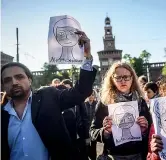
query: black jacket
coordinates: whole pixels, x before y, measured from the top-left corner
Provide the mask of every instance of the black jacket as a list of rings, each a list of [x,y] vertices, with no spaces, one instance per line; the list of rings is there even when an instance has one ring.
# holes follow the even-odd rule
[[[84,140],[90,137],[89,133],[89,129],[88,125],[89,125],[88,117],[86,109],[84,105],[84,103],[80,104],[82,105],[77,105],[74,107],[66,110],[62,113],[63,115],[63,116],[67,129],[69,132],[71,138],[75,145],[77,138],[77,133],[79,137],[83,140]]]
[[[71,139],[74,144],[75,144],[76,140],[76,120],[75,107],[73,108],[68,109],[63,112],[62,113],[66,127],[69,133]]]
[[[77,133],[82,140],[84,140],[90,137],[89,134],[89,126],[88,128],[89,123],[88,118],[87,111],[85,107],[84,102],[82,102],[82,104],[76,106],[63,111],[64,112],[62,112],[65,123],[68,131],[73,143],[76,144],[77,137]],[[58,88],[60,90],[66,89],[67,88],[63,85],[59,85],[55,88]]]
[[[75,109],[76,109],[76,125],[77,133],[82,140],[84,140],[90,138],[89,131],[88,123],[89,123],[87,111],[85,106],[83,102],[81,105],[77,105]]]
[[[148,150],[148,134],[152,121],[151,116],[149,112],[148,108],[145,101],[142,98],[141,101],[141,112],[140,110],[139,116],[145,116],[146,120],[147,119],[149,126],[148,131],[144,137],[143,135],[143,140],[141,141],[137,141],[125,143],[121,145],[117,146],[115,146],[113,138],[113,136],[111,135],[106,139],[103,135],[103,121],[106,116],[108,116],[108,106],[103,105],[101,102],[98,103],[96,107],[95,117],[94,118],[91,127],[91,132],[92,140],[96,140],[104,143],[104,153],[108,153],[114,155],[130,155],[140,153],[142,153],[143,159],[146,159],[146,157]]]
[[[52,160],[73,160],[77,159],[74,157],[75,149],[72,145],[71,140],[65,125],[62,115],[62,111],[69,108],[81,102],[92,93],[92,85],[94,81],[96,73],[95,68],[93,72],[82,70],[80,71],[80,75],[79,79],[74,88],[61,91],[53,87],[50,87],[39,90],[33,94],[32,99],[31,109],[32,121],[44,144],[46,148],[47,148]],[[2,122],[1,135],[2,142],[1,147],[1,160],[8,160],[10,156],[9,152],[10,154],[8,143],[8,130],[9,116],[8,112],[7,112],[2,109],[2,115],[1,124]]]
[[[88,118],[88,130],[90,130],[90,127],[95,114],[95,110],[97,102],[95,101],[91,102],[93,103],[91,105],[88,101],[86,102],[85,103],[85,107],[87,112]]]

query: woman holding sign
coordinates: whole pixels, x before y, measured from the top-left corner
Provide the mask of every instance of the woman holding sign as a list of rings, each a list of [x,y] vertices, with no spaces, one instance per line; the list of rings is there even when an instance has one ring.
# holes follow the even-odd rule
[[[162,151],[164,148],[164,137],[162,140],[162,137],[156,134],[155,133],[155,129],[153,124],[152,124],[150,129],[149,138],[149,149],[148,153],[147,160],[161,160],[161,156],[164,160],[164,157],[166,160],[166,154],[163,152]],[[164,106],[159,106],[159,107],[161,110],[163,114],[158,113],[157,115],[161,115],[159,116],[160,117],[156,116],[159,121],[160,122],[159,127],[162,128],[164,134],[164,131],[166,135],[166,111]],[[164,76],[160,82],[159,89],[160,95],[161,97],[165,97],[164,100],[166,97],[166,76],[165,78]],[[158,151],[159,152],[160,152],[160,157],[159,155]]]
[[[151,116],[145,101],[142,97],[141,91],[137,82],[137,77],[135,72],[131,66],[125,63],[115,62],[110,68],[107,72],[104,79],[101,91],[101,101],[97,104],[95,116],[91,126],[91,133],[92,139],[104,143],[104,149],[103,154],[98,157],[98,159],[109,159],[109,157],[113,157],[116,160],[121,160],[125,158],[127,160],[142,160],[146,159],[148,148],[148,139],[149,127],[151,124]]]

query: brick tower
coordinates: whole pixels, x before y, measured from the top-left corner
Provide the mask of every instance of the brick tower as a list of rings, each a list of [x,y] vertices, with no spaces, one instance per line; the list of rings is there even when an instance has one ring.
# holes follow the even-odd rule
[[[112,31],[111,21],[109,17],[106,17],[105,20],[105,24],[104,31],[105,29],[105,34],[103,38],[104,48],[104,50],[97,52],[99,57],[100,65],[100,69],[101,69],[100,74],[101,80],[102,78],[105,74],[108,69],[112,64],[112,63],[116,61],[120,61],[122,58],[122,50],[116,49],[115,44],[115,36],[113,36]]]

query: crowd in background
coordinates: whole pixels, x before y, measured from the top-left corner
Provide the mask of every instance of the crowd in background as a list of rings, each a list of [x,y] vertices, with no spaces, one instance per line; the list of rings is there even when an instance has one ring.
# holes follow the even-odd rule
[[[136,73],[130,65],[123,63],[114,63],[111,67],[106,74],[102,85],[100,89],[101,92],[99,94],[99,89],[94,89],[91,95],[87,97],[85,101],[81,103],[63,111],[62,114],[69,134],[73,144],[77,150],[78,157],[83,160],[89,160],[87,159],[96,160],[97,158],[97,152],[96,150],[97,146],[97,142],[104,143],[103,154],[98,157],[98,159],[109,159],[109,154],[113,158],[118,160],[123,158],[130,159],[135,159],[139,160],[147,158],[149,160],[159,160],[160,158],[157,152],[162,150],[162,141],[160,137],[155,134],[150,112],[149,103],[150,99],[155,98],[162,96],[166,96],[166,77],[163,77],[156,82],[148,82],[146,76],[141,76],[137,79]],[[111,133],[112,119],[108,115],[108,104],[122,102],[131,101],[133,100],[137,100],[139,105],[139,116],[137,122],[140,126],[143,138],[141,142],[130,142],[117,146],[114,145],[113,138]],[[53,79],[50,86],[41,86],[38,90],[49,87],[55,87],[59,90],[64,90],[69,89],[73,87],[73,82],[69,79],[65,79],[61,81],[61,83],[59,79]],[[6,94],[6,92],[1,92],[1,105],[6,104],[10,98]]]
[[[42,86],[33,92],[31,86],[33,79],[32,73],[26,66],[20,63],[14,62],[6,64],[1,68],[1,82],[2,86],[1,99],[1,160],[33,160],[85,160],[135,160],[160,160],[158,152],[163,149],[163,143],[161,137],[155,134],[150,107],[150,99],[166,96],[166,77],[162,77],[156,82],[148,82],[146,76],[137,77],[135,71],[129,64],[121,62],[116,62],[110,66],[103,79],[101,86],[97,89],[93,89],[93,85],[97,71],[94,65],[92,67],[92,57],[90,49],[90,40],[83,31],[76,31],[79,36],[78,44],[84,44],[84,56],[85,58],[81,67],[79,77],[74,86],[70,79],[61,80],[57,79],[52,80],[51,86]],[[138,141],[133,140],[119,145],[115,145],[112,131],[113,119],[109,116],[108,105],[123,102],[129,102],[135,100],[138,104],[138,110],[139,114],[137,119],[133,119],[132,114],[128,111],[122,119],[122,123],[118,127],[123,128],[126,133],[128,139],[132,137],[127,130],[136,122],[140,129],[142,139]],[[103,143],[102,154],[98,155],[96,150],[97,146],[97,142]],[[166,126],[165,116],[161,121],[161,125]]]

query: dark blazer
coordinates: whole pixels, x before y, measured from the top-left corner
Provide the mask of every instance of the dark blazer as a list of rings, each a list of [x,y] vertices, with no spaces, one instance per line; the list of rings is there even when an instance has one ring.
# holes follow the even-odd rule
[[[86,112],[87,110],[88,120],[88,130],[90,130],[90,127],[95,114],[95,110],[97,102],[95,101],[91,102],[93,103],[91,105],[88,101],[83,104],[85,104]]]
[[[92,122],[91,128],[91,132],[92,140],[94,140],[105,143],[104,144],[104,153],[108,153],[114,155],[122,155],[120,156],[126,155],[130,155],[135,154],[142,153],[143,160],[146,159],[147,154],[148,150],[148,135],[150,127],[152,123],[152,121],[150,113],[146,104],[145,100],[141,99],[141,109],[139,115],[139,116],[143,116],[147,119],[149,126],[148,131],[142,138],[144,139],[141,141],[136,141],[125,143],[121,145],[117,146],[115,146],[112,133],[111,135],[110,133],[109,137],[104,137],[103,132],[103,121],[106,116],[108,116],[108,106],[106,106],[100,102],[99,101],[96,107],[95,116]]]
[[[44,88],[33,93],[31,106],[32,108],[32,121],[41,138],[51,157],[51,160],[73,160],[77,159],[75,156],[75,149],[71,142],[71,140],[65,125],[62,114],[62,111],[74,105],[79,104],[87,98],[92,92],[92,85],[95,79],[96,74],[96,70],[94,68],[93,71],[89,71],[81,70],[80,73],[79,79],[76,84],[74,88],[71,89],[59,90],[53,87]],[[1,137],[2,141],[1,148],[1,156],[2,160],[9,160],[10,153],[8,143],[8,132],[9,114],[2,109],[2,118],[1,120],[2,124]]]
[[[76,108],[76,123],[77,133],[82,140],[84,140],[90,138],[88,123],[89,122],[88,120],[88,116],[87,111],[83,102],[81,105],[77,105]]]

